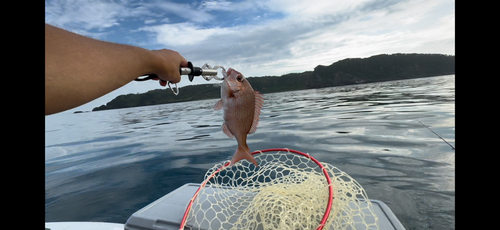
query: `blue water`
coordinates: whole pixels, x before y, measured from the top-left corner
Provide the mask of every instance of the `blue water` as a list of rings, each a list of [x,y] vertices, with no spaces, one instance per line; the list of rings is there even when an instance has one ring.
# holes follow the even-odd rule
[[[369,198],[381,200],[389,206],[407,229],[454,229],[455,219],[455,151],[416,120],[421,121],[455,147],[455,75],[434,77],[268,94],[264,95],[265,100],[257,132],[247,137],[250,150],[273,148],[288,148],[307,152],[320,161],[329,163],[346,172],[358,181],[366,190]],[[216,163],[230,158],[236,149],[236,141],[227,137],[221,130],[222,112],[211,109],[217,99],[75,114],[67,112],[45,117],[45,221],[100,221],[124,223],[132,213],[185,183],[202,181],[205,171]]]

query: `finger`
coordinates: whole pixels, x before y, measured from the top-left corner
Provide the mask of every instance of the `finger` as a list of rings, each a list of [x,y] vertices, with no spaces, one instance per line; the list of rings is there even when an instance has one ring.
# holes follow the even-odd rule
[[[188,67],[188,62],[182,55],[181,58],[180,67]]]
[[[179,83],[181,79],[181,76],[178,72],[174,75],[176,76],[171,79],[173,80],[170,80],[170,82],[176,84],[174,83]]]
[[[179,66],[181,66],[178,68],[184,67],[188,67],[188,61],[181,55],[179,55],[181,59],[180,62]],[[181,77],[180,73],[177,73],[174,75],[176,79],[174,79],[170,82],[175,83],[179,83],[181,81]]]
[[[181,77],[180,73],[177,67],[177,71],[173,71],[170,75],[172,77],[170,81],[172,83],[179,83],[181,81]],[[187,67],[187,61],[185,62],[186,66],[183,66],[183,62],[181,61],[179,69],[181,67]]]

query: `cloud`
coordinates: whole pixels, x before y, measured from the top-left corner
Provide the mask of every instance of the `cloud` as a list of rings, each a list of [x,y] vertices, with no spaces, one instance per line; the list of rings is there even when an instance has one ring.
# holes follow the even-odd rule
[[[291,7],[283,7],[279,13],[289,15],[285,17],[273,18],[261,21],[259,23],[220,27],[205,28],[189,23],[183,23],[144,27],[140,30],[156,33],[156,41],[168,47],[174,47],[188,59],[201,61],[200,65],[206,61],[210,64],[251,70],[250,75],[278,75],[288,72],[311,70],[315,65],[334,61],[325,54],[331,55],[330,50],[337,46],[336,41],[343,42],[336,38],[335,27],[355,16],[350,10],[356,8],[356,4],[345,4],[341,6],[337,4],[337,8],[332,8],[334,4],[328,2],[310,7],[308,3],[301,1]],[[249,7],[249,4],[234,5],[230,3],[217,7],[210,5],[212,9],[221,8],[238,12]],[[257,8],[264,9],[268,8],[277,11],[276,6],[284,4],[286,2],[271,1],[264,5],[252,5]],[[331,10],[337,13],[331,14]]]
[[[206,1],[202,3],[201,3],[199,7],[197,8],[199,9],[207,11],[212,11],[216,10],[221,11],[228,11],[232,10],[232,6],[233,4],[232,2],[224,1]]]
[[[158,21],[155,19],[146,19],[145,21],[144,19],[144,24],[150,24],[155,23]]]
[[[156,33],[156,41],[161,44],[172,47],[184,46],[188,45],[199,44],[207,39],[212,36],[223,35],[231,33],[231,30],[223,28],[213,27],[215,28],[201,28],[190,23],[186,23],[166,24],[154,26],[147,26],[139,28],[139,31],[143,31],[152,32]]]
[[[223,27],[204,28],[193,25],[186,25],[177,28],[184,37],[199,36],[199,39],[178,39],[184,41],[176,41],[176,34],[156,31],[158,37],[169,36],[169,47],[174,47],[188,59],[199,62],[238,68],[246,71],[248,75],[258,76],[269,75],[279,75],[290,72],[299,72],[313,69],[318,64],[328,65],[337,60],[350,57],[366,57],[381,53],[414,52],[447,53],[454,54],[454,16],[453,3],[449,1],[352,1],[340,3],[332,1],[322,2],[313,6],[301,1],[293,2],[269,1],[264,5],[254,5],[257,7],[271,9],[285,15],[285,17],[265,20],[258,23]],[[232,4],[227,7],[239,12],[238,6]],[[442,47],[436,44],[449,44]]]
[[[354,10],[357,6],[364,4],[366,0],[335,1],[317,1],[313,3],[309,1],[297,0],[272,0],[264,3],[261,7],[271,11],[279,11],[291,16],[298,16],[309,17],[329,15],[333,15],[346,12],[350,12]]]
[[[122,5],[113,2],[91,1],[81,1],[69,0],[67,1],[53,1],[45,2],[46,18],[46,22],[60,27],[73,26],[87,30],[108,28],[114,26],[121,25],[118,21],[117,15],[127,12],[127,9]]]
[[[382,53],[437,53],[454,54],[455,35],[454,0],[360,0],[330,1],[278,0],[259,1],[253,0],[232,1],[218,0],[182,3],[166,1],[144,1],[125,0],[120,3],[104,1],[56,1],[46,0],[46,22],[56,25],[84,35],[116,42],[138,45],[148,49],[157,49],[166,48],[178,51],[187,59],[200,66],[205,63],[236,68],[248,76],[279,75],[292,72],[300,72],[311,70],[318,65],[328,65],[340,59],[358,57],[366,57]],[[137,84],[131,83],[119,92],[142,90],[157,85],[145,83]],[[194,84],[183,79],[180,86]],[[205,80],[195,80],[195,83],[205,83]]]
[[[207,12],[203,10],[197,10],[193,5],[177,3],[165,1],[158,1],[150,3],[144,3],[143,5],[149,8],[155,8],[169,14],[173,14],[185,20],[193,22],[206,22],[214,19],[214,16]]]

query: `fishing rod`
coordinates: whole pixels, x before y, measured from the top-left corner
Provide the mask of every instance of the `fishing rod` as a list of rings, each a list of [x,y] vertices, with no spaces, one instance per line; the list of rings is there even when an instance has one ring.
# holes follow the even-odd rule
[[[453,146],[449,143],[442,137],[431,129],[431,128],[427,126],[423,123],[421,121],[417,120],[418,122],[428,129],[438,137],[441,139],[453,149],[451,150],[455,150],[455,147]]]

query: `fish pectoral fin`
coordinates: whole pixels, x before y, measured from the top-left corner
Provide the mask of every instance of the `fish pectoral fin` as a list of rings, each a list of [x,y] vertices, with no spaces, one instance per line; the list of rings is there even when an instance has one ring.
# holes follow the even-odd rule
[[[248,133],[251,134],[255,132],[257,128],[259,120],[260,112],[261,114],[261,109],[263,105],[264,98],[263,97],[260,93],[256,91],[255,94],[255,105],[254,116],[253,120],[252,125]]]
[[[239,161],[243,159],[245,159],[251,162],[257,167],[258,167],[258,165],[254,157],[250,154],[250,150],[251,149],[247,148],[246,149],[240,146],[239,145],[235,153],[232,158],[231,162],[229,166],[233,166],[235,164]]]
[[[227,127],[226,123],[223,123],[222,128],[223,132],[230,138],[233,138],[234,136],[231,132]]]
[[[222,104],[222,99],[220,100],[215,104],[213,108],[215,109],[213,110],[219,110],[223,108],[223,104],[222,106],[223,102]]]

